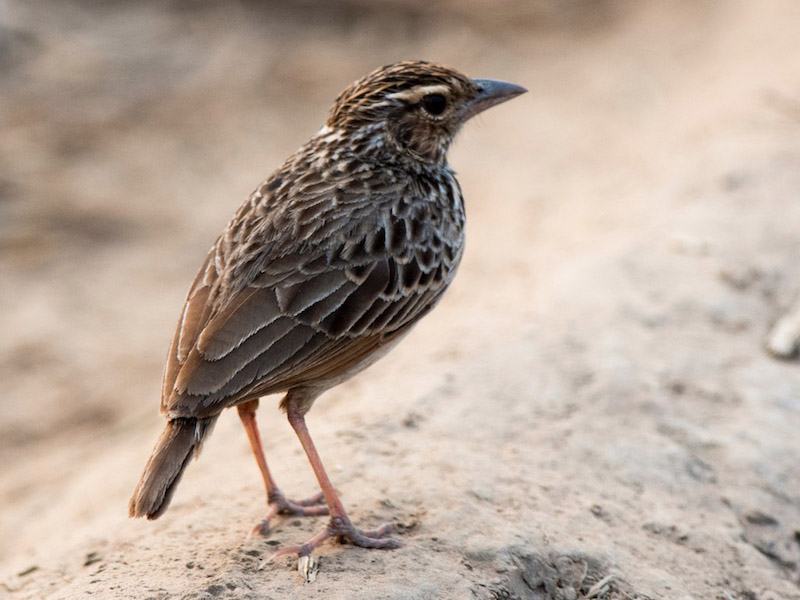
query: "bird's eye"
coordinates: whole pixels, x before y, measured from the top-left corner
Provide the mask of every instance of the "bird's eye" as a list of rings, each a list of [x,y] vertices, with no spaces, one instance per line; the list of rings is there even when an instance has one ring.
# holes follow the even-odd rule
[[[447,99],[441,94],[436,93],[432,94],[429,94],[423,97],[421,102],[424,109],[431,115],[441,115],[447,107]]]

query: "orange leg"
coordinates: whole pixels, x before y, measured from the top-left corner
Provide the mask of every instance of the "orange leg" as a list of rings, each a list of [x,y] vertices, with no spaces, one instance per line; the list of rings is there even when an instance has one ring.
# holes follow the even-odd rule
[[[287,408],[288,419],[296,433],[304,449],[318,480],[330,512],[331,518],[327,528],[300,546],[288,547],[283,549],[274,554],[272,558],[283,555],[295,553],[301,556],[307,556],[321,543],[328,538],[335,537],[348,541],[356,545],[367,548],[392,549],[401,546],[399,541],[386,537],[393,529],[392,524],[386,524],[374,530],[362,531],[353,526],[325,470],[306,425],[304,415],[298,412],[289,404]]]
[[[247,433],[251,448],[261,472],[267,495],[268,513],[264,520],[254,528],[254,531],[266,536],[270,531],[270,520],[279,515],[315,516],[328,514],[328,508],[322,504],[326,498],[321,492],[310,498],[296,501],[288,500],[274,482],[269,470],[264,453],[256,420],[255,413],[258,406],[258,399],[237,406],[239,415]]]

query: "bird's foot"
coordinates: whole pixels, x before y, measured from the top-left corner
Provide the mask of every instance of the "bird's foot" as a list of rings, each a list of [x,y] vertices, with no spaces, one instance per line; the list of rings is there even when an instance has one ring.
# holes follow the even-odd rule
[[[270,524],[272,519],[279,515],[300,516],[320,516],[329,514],[329,510],[325,503],[324,495],[320,493],[308,498],[297,500],[289,500],[279,489],[275,489],[269,494],[268,501],[269,510],[265,518],[253,528],[253,533],[268,537],[271,530]]]
[[[273,554],[270,560],[287,554],[296,554],[300,557],[309,556],[314,549],[328,538],[336,537],[342,542],[348,542],[361,547],[376,549],[394,549],[401,546],[401,542],[387,536],[394,530],[393,524],[387,523],[373,530],[360,530],[355,527],[346,516],[342,517],[334,516],[330,521],[325,529],[305,543],[299,546],[286,547]]]

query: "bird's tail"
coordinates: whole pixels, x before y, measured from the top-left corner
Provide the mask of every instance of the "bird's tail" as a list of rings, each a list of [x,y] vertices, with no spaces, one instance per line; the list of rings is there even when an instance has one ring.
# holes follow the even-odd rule
[[[212,429],[216,417],[202,419],[192,418],[177,418],[168,422],[148,461],[138,484],[129,502],[129,517],[146,517],[151,520],[158,518],[167,508],[183,472],[193,456],[198,455],[205,437]]]

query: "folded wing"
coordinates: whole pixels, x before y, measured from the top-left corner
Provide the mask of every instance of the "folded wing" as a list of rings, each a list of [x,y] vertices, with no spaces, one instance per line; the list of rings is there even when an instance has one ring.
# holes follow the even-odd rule
[[[219,280],[213,248],[189,295],[169,354],[161,407],[169,417],[210,416],[229,406],[247,399],[329,379],[360,364],[381,347],[403,333],[437,302],[452,275],[455,265],[448,265],[447,253],[411,236],[414,229],[406,217],[386,216],[384,224],[371,224],[348,231],[339,230],[322,245],[304,244],[271,260],[266,260],[249,283],[220,300]]]

